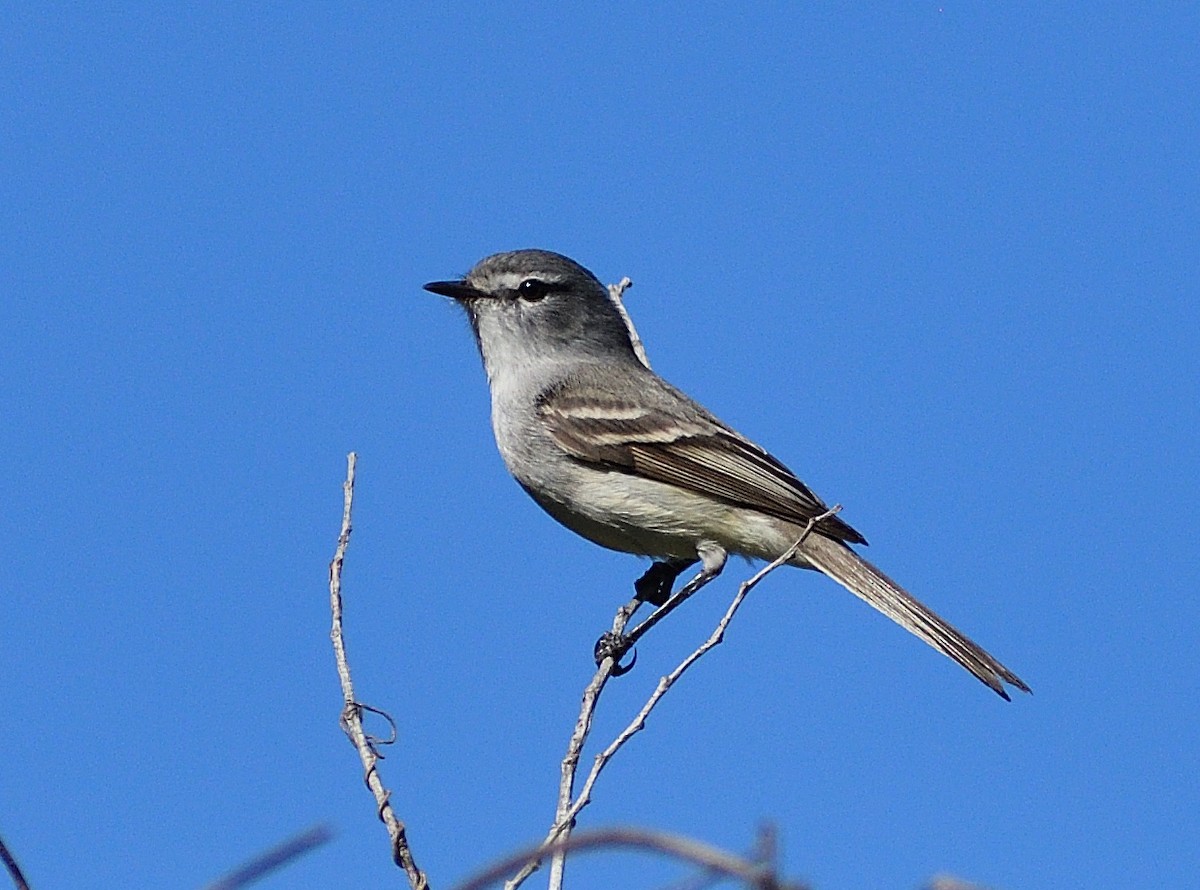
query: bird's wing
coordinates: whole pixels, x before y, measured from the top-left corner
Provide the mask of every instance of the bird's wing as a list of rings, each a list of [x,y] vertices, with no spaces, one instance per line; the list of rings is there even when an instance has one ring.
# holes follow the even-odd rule
[[[827,511],[824,503],[776,458],[729,428],[683,394],[649,372],[605,370],[578,374],[543,393],[539,400],[539,418],[556,443],[577,460],[683,487],[719,500],[766,513],[800,525]],[[806,561],[941,652],[948,655],[1006,699],[1005,682],[1027,692],[1030,688],[1005,666],[844,544],[867,543],[857,531],[835,516],[822,521],[805,546]],[[619,394],[632,388],[637,392],[636,402]]]
[[[829,508],[778,459],[720,422],[697,404],[653,374],[640,373],[626,381],[636,385],[639,396],[636,404],[616,393],[609,381],[574,377],[542,394],[538,406],[540,419],[556,443],[577,460],[674,485],[732,504],[760,511],[802,525]],[[865,538],[837,516],[824,519],[816,528],[824,535],[848,543],[866,543]]]

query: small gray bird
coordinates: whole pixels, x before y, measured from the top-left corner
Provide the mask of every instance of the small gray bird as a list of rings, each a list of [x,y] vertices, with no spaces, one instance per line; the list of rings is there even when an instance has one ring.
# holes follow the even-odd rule
[[[490,383],[494,437],[508,469],[530,496],[561,524],[601,546],[656,559],[637,589],[659,605],[680,572],[699,560],[705,581],[721,571],[729,553],[772,561],[799,539],[808,521],[828,511],[826,505],[782,463],[658,376],[638,356],[622,307],[594,275],[570,258],[545,250],[523,250],[487,256],[461,280],[429,282],[424,289],[454,299],[467,311]],[[820,571],[959,664],[1007,700],[1004,682],[1029,692],[1023,680],[856,553],[849,544],[867,544],[861,534],[835,515],[818,523],[790,564]]]

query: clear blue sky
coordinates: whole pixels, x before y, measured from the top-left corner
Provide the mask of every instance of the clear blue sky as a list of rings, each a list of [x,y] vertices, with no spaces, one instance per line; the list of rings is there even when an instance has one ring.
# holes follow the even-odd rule
[[[584,826],[634,822],[744,849],[761,819],[779,825],[788,873],[825,890],[911,887],[942,870],[1001,888],[1191,886],[1200,867],[1197,606],[1199,534],[1200,13],[1176,4],[922,3],[707,9],[500,4],[382,11],[373,6],[12,4],[0,16],[0,512],[5,568],[0,623],[0,829],[37,887],[194,887],[298,829],[328,821],[338,839],[262,887],[397,886],[352,750],[337,728],[339,695],[329,647],[326,569],[337,531],[346,451],[361,454],[356,522],[346,575],[349,645],[362,698],[395,714],[401,734],[383,769],[419,858],[441,887],[548,828],[560,760],[598,635],[645,564],[576,539],[541,513],[506,474],[491,440],[485,379],[461,313],[419,285],[461,273],[485,253],[535,245],[571,254],[607,281],[634,279],[627,301],[656,369],[783,459],[871,540],[870,557],[1016,670],[1035,690],[1010,704],[820,576],[782,571],[755,592],[723,645],[690,674],[603,778]],[[667,670],[706,635],[749,567],[739,563],[643,644],[637,669],[610,688],[596,731],[606,742]],[[575,868],[573,887],[653,886],[676,872],[641,858]]]

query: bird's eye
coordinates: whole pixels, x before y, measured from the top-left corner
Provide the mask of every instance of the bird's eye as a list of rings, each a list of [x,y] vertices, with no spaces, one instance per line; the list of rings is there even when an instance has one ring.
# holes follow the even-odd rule
[[[551,287],[547,282],[534,278],[530,278],[521,282],[517,289],[518,297],[531,302],[541,300],[546,296]]]

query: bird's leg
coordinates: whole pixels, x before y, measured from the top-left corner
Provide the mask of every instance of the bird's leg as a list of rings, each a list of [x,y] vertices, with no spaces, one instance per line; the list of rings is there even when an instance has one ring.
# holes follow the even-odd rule
[[[606,657],[613,657],[615,664],[613,675],[618,676],[630,670],[634,664],[620,667],[620,659],[644,634],[692,595],[720,574],[727,560],[727,553],[724,548],[714,542],[701,542],[696,549],[702,568],[687,584],[667,598],[658,608],[627,635],[607,633],[596,643],[595,654],[597,665]],[[637,582],[640,586],[660,566],[659,573],[668,573],[671,561],[656,564]],[[674,571],[676,576],[695,561],[679,560],[675,563],[683,563]]]
[[[681,559],[677,558],[654,562],[634,584],[635,590],[638,598],[655,606],[663,606],[669,598],[676,579],[685,570],[696,563],[697,559]]]
[[[697,591],[722,572],[727,560],[727,551],[717,543],[705,541],[696,546],[702,569],[686,584],[678,591],[672,594],[665,602],[626,636],[627,647],[631,646],[655,625]]]

